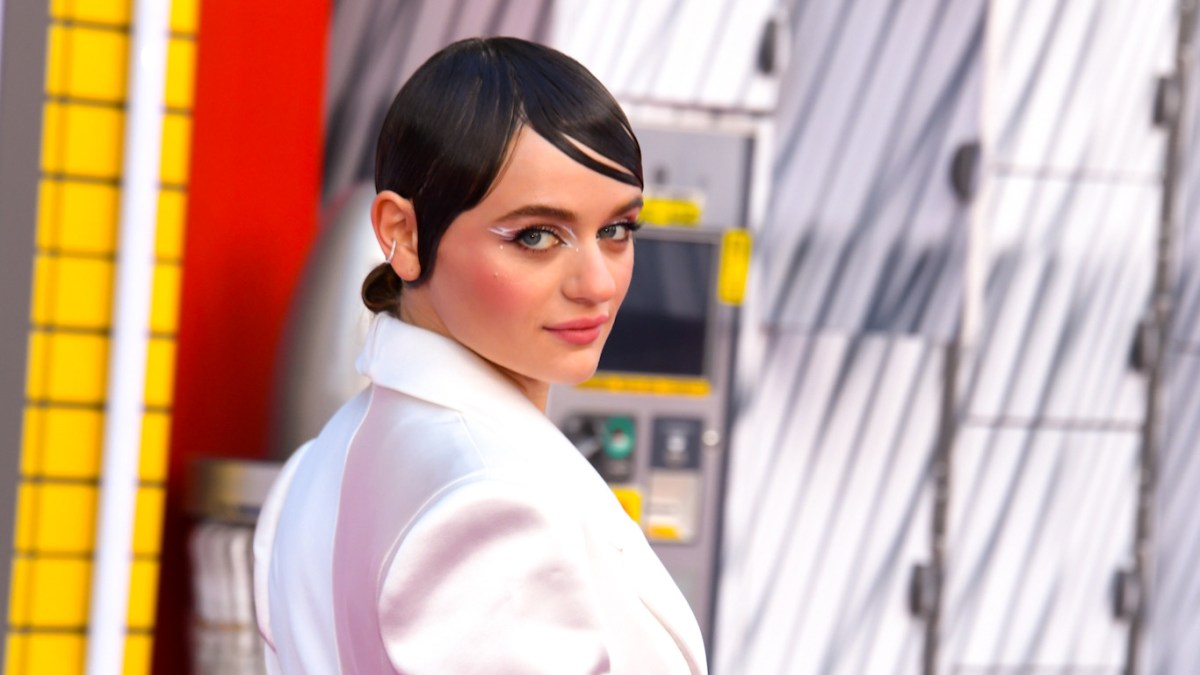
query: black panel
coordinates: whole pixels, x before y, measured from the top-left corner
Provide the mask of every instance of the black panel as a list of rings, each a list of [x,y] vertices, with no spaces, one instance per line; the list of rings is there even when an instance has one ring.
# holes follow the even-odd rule
[[[643,237],[637,241],[635,270],[629,291],[599,363],[599,371],[682,376],[704,376],[706,372],[707,331],[713,288],[714,249],[712,243],[669,241]]]

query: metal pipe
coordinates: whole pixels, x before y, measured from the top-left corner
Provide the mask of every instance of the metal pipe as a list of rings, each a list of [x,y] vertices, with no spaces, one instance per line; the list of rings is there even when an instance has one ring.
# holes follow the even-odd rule
[[[962,351],[960,338],[956,337],[944,347],[942,389],[939,434],[931,469],[934,492],[933,498],[930,567],[931,597],[926,621],[924,647],[922,657],[922,675],[936,675],[937,669],[945,573],[946,543],[948,536],[948,518],[951,495],[951,486],[953,451],[958,424],[957,401],[957,385]]]
[[[1174,74],[1175,102],[1165,121],[1168,129],[1154,282],[1149,321],[1151,351],[1148,364],[1146,407],[1141,446],[1134,542],[1134,574],[1139,598],[1130,621],[1124,674],[1135,675],[1141,671],[1142,641],[1147,619],[1147,607],[1151,597],[1153,513],[1158,467],[1158,453],[1162,441],[1164,388],[1170,332],[1175,246],[1181,171],[1186,130],[1185,125],[1186,95],[1191,69],[1192,38],[1195,18],[1195,0],[1180,0]]]
[[[127,96],[114,307],[109,354],[105,425],[88,634],[86,669],[87,675],[116,675],[123,671],[142,419],[143,410],[160,164],[170,0],[136,0],[134,7]]]

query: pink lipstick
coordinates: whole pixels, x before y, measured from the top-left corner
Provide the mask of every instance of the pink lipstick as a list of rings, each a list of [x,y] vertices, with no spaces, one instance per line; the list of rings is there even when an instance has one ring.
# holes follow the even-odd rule
[[[607,315],[587,318],[577,319],[544,327],[550,332],[561,339],[573,345],[588,345],[595,341],[600,335],[604,325],[608,319]]]

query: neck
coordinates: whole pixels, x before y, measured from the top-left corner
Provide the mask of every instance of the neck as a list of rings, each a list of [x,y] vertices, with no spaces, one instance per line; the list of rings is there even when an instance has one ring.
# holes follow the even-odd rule
[[[508,380],[544,414],[547,406],[549,387],[548,383],[521,375],[498,365],[481,356],[488,364]],[[437,333],[458,342],[433,311],[420,302],[410,302],[406,301],[401,303],[399,317],[403,322]]]

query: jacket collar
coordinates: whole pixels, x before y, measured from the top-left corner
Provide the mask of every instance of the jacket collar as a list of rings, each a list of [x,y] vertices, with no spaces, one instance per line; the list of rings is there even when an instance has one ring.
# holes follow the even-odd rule
[[[500,410],[506,415],[521,411],[545,419],[545,415],[520,391],[516,384],[506,378],[483,358],[456,341],[428,330],[406,323],[386,314],[379,314],[373,319],[363,350],[356,363],[357,369],[374,383],[443,407],[494,418]]]

